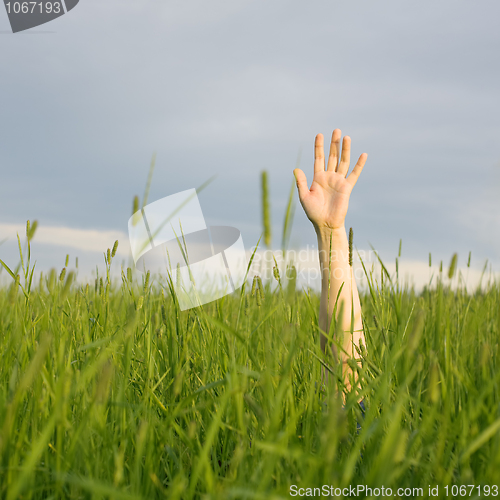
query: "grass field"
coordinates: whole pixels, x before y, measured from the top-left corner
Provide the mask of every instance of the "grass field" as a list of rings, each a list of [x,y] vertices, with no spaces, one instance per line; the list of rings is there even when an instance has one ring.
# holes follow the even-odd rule
[[[0,290],[0,497],[8,499],[69,498],[214,498],[290,498],[290,488],[362,486],[391,488],[394,497],[398,487],[422,487],[426,497],[430,486],[458,485],[475,485],[471,497],[494,495],[493,485],[500,483],[500,426],[498,350],[500,327],[499,285],[490,281],[485,288],[467,292],[463,283],[452,291],[446,270],[433,279],[434,286],[417,295],[383,273],[376,277],[367,270],[371,291],[361,297],[367,343],[359,376],[367,411],[363,420],[355,393],[346,394],[345,409],[339,396],[341,382],[328,387],[321,384],[322,365],[340,377],[334,360],[320,352],[317,324],[319,297],[311,291],[297,290],[281,276],[281,286],[251,291],[251,286],[205,306],[181,312],[167,282],[139,275],[140,283],[130,271],[124,270],[121,283],[110,283],[108,263],[102,276],[88,285],[77,284],[72,273],[53,272],[31,287],[32,256],[24,255],[19,280]]]

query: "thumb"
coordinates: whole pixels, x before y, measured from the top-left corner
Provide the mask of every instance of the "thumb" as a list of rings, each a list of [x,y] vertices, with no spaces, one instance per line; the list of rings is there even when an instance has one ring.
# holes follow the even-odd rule
[[[306,196],[309,191],[306,177],[304,173],[301,169],[296,168],[293,172],[295,177],[299,195],[299,198],[302,199]]]

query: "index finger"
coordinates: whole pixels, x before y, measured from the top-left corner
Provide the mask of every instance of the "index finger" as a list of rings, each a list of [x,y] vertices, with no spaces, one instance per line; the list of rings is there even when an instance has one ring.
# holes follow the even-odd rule
[[[323,136],[321,133],[316,136],[315,141],[315,152],[314,171],[314,175],[318,172],[325,171],[324,143]]]
[[[367,159],[368,155],[364,152],[359,158],[357,163],[351,173],[347,176],[346,180],[353,186],[355,185],[362,171]]]

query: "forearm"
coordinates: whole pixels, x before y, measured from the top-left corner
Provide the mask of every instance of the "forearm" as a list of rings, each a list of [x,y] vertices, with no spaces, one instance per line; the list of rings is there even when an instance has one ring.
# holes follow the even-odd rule
[[[337,331],[343,331],[343,338],[342,349],[339,349],[342,360],[345,364],[350,357],[358,357],[353,343],[359,347],[359,343],[363,336],[363,328],[361,316],[361,307],[357,288],[352,268],[349,264],[349,246],[345,226],[334,230],[317,230],[318,244],[322,282],[319,322],[319,328],[328,335],[331,322],[336,302],[337,302],[336,319],[339,325]],[[327,339],[322,333],[321,338],[321,348],[325,352]],[[353,333],[351,336],[351,324],[352,312],[354,317],[353,328]],[[342,309],[342,317],[339,316]]]

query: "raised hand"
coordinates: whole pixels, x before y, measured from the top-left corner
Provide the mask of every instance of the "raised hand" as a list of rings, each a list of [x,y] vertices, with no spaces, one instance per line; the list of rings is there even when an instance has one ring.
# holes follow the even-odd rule
[[[359,177],[368,156],[365,152],[360,156],[352,172],[346,177],[349,169],[351,140],[349,136],[344,136],[341,155],[340,151],[341,129],[334,129],[332,136],[327,169],[325,171],[324,141],[322,134],[318,134],[315,139],[315,156],[313,181],[309,190],[307,180],[303,171],[299,169],[294,170],[300,201],[307,216],[317,231],[338,229],[344,227],[345,217],[347,213],[350,194]]]

